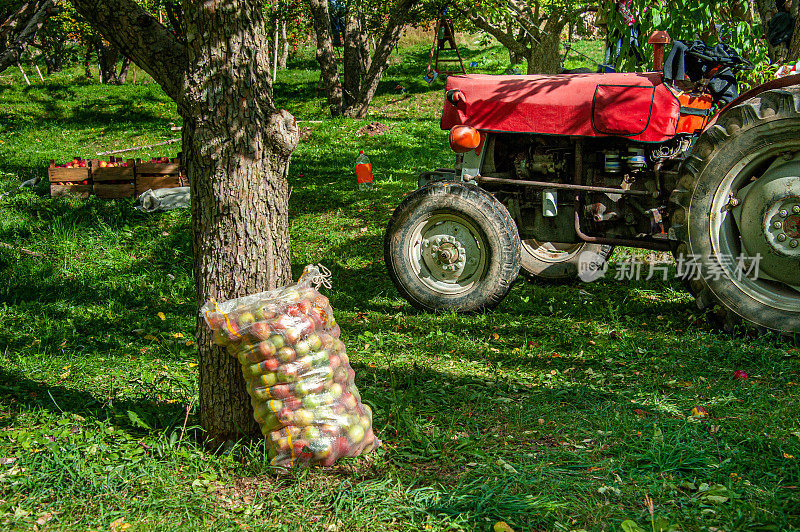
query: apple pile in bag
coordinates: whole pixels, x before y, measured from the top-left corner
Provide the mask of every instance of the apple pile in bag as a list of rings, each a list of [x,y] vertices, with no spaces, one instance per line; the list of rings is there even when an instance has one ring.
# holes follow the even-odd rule
[[[240,362],[256,420],[266,438],[272,464],[289,467],[300,461],[331,465],[340,457],[357,455],[374,450],[381,444],[372,431],[372,410],[361,402],[343,342],[328,299],[317,290],[321,284],[330,289],[329,272],[322,266],[308,265],[295,285],[219,303],[211,300],[199,311],[213,331],[215,343],[226,347],[228,352]]]

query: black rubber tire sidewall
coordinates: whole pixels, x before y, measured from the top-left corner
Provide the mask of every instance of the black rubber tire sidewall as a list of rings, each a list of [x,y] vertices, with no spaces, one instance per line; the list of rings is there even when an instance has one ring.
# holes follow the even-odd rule
[[[475,312],[496,307],[509,291],[519,273],[520,261],[520,243],[517,229],[507,209],[489,193],[472,184],[438,182],[419,189],[407,196],[394,212],[387,227],[384,245],[384,256],[389,275],[402,296],[418,309],[429,311],[455,310],[459,312]],[[406,248],[411,245],[412,231],[422,220],[441,213],[454,213],[467,218],[481,233],[486,245],[488,267],[483,277],[468,291],[457,294],[443,294],[432,291],[419,280],[407,260]]]

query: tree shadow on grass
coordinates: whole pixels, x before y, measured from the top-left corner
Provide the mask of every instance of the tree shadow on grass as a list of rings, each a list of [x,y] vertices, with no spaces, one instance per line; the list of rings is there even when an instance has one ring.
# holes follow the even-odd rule
[[[143,421],[155,430],[167,430],[182,423],[186,410],[185,406],[175,403],[157,402],[144,396],[134,399],[100,398],[87,391],[60,385],[53,385],[39,382],[17,372],[11,372],[4,368],[0,368],[0,388],[6,400],[13,399],[15,403],[45,410],[55,413],[73,413],[89,419],[109,420],[117,426],[134,431],[141,431],[142,427],[135,424],[128,412],[133,412]],[[13,426],[15,421],[13,417],[3,418],[0,426],[7,427]]]

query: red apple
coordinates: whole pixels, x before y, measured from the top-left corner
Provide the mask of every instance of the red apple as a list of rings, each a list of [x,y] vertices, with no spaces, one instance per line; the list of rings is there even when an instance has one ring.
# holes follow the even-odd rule
[[[299,409],[302,405],[301,400],[295,396],[291,395],[284,399],[284,406],[289,409],[295,411]]]
[[[268,323],[261,321],[253,323],[249,331],[250,334],[255,338],[259,340],[267,340],[272,335],[272,331]]]
[[[270,392],[274,397],[283,399],[287,397],[291,394],[291,390],[289,386],[285,384],[278,384],[271,387]]]

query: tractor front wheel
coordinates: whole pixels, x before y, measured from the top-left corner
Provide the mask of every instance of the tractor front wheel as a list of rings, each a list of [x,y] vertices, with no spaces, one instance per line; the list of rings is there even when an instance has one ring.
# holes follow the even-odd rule
[[[472,184],[444,182],[437,182],[419,189],[406,197],[393,213],[385,234],[384,255],[389,275],[401,294],[416,308],[429,311],[452,310],[470,312],[494,308],[504,298],[518,275],[520,264],[520,242],[517,229],[509,212],[497,199],[487,192]]]

